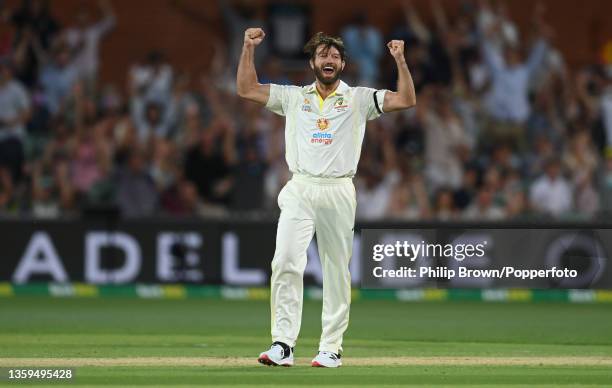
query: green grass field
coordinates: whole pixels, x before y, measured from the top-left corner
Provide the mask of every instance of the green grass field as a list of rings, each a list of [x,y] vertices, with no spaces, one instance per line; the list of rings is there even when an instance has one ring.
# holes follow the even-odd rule
[[[293,368],[275,368],[258,365],[255,357],[270,344],[268,303],[260,301],[236,301],[201,299],[167,300],[147,300],[131,298],[76,298],[17,297],[0,299],[0,367],[4,367],[0,385],[13,386],[25,384],[6,380],[6,366],[73,366],[77,376],[68,386],[260,386],[288,387],[293,386],[493,386],[612,386],[612,306],[608,304],[443,302],[405,303],[390,301],[359,300],[353,304],[350,327],[344,342],[344,366],[338,370],[311,368],[308,363],[316,351],[320,326],[320,302],[305,302],[302,332],[296,351],[297,366]]]

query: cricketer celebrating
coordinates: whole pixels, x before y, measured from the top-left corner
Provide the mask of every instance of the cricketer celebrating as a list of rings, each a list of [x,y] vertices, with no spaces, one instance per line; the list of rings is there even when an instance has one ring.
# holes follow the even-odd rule
[[[245,31],[243,47],[237,73],[237,91],[239,96],[264,105],[271,111],[286,117],[285,136],[286,160],[293,177],[279,193],[278,202],[281,212],[278,224],[275,253],[272,263],[271,290],[271,331],[273,343],[270,349],[260,354],[258,361],[266,365],[292,366],[294,362],[294,349],[300,328],[303,298],[303,275],[307,261],[306,252],[315,231],[323,274],[322,333],[317,356],[312,360],[312,367],[337,367],[341,365],[342,338],[348,325],[351,294],[349,263],[352,254],[353,234],[356,206],[356,194],[352,179],[356,172],[367,121],[379,117],[382,113],[410,108],[416,104],[414,85],[404,57],[404,41],[393,40],[386,45],[397,64],[398,75],[398,92],[361,87],[351,87],[339,79],[345,65],[345,49],[341,39],[318,33],[303,48],[310,57],[309,63],[316,79],[313,84],[302,87],[259,83],[254,64],[254,48],[263,41],[265,34],[261,28],[250,28]]]

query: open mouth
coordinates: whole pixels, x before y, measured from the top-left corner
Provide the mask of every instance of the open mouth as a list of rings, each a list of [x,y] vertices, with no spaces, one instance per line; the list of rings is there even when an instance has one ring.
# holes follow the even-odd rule
[[[323,70],[323,74],[330,76],[334,74],[335,70],[333,66],[326,66],[321,70]]]

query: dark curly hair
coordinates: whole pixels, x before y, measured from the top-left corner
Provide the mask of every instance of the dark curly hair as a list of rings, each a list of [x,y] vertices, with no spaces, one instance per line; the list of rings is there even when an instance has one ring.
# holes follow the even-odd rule
[[[342,61],[345,61],[346,57],[346,51],[344,43],[340,37],[333,37],[322,32],[318,32],[305,44],[303,51],[310,56],[310,58],[314,60],[316,53],[317,48],[321,45],[325,45],[325,49],[329,49],[331,47],[335,47],[339,51]]]

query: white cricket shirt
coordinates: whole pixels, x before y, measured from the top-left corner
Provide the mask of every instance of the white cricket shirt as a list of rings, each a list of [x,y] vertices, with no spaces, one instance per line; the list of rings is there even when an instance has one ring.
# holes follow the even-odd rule
[[[337,89],[324,100],[319,95],[314,83],[305,87],[293,86],[270,85],[270,95],[266,107],[273,112],[286,117],[285,131],[286,153],[286,161],[291,172],[314,177],[328,178],[353,177],[356,173],[366,126],[366,121],[379,117],[383,111],[383,103],[386,90],[380,90],[364,87],[350,87],[341,80]]]

